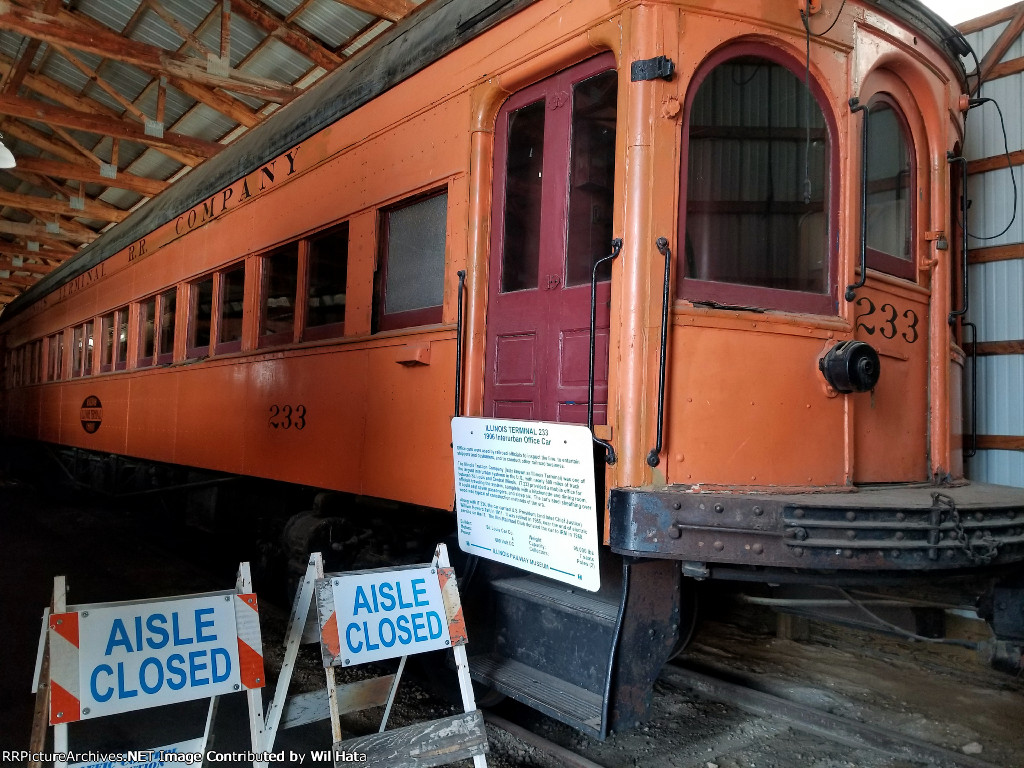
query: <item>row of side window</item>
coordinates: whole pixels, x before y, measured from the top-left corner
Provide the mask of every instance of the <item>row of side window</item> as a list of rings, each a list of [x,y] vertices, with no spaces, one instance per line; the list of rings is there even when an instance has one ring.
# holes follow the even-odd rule
[[[127,369],[131,342],[136,345],[133,369],[172,363],[179,332],[185,330],[184,356],[193,360],[242,350],[246,303],[251,301],[260,323],[255,348],[344,337],[349,248],[349,223],[342,223],[276,247],[256,257],[258,264],[248,279],[245,259],[59,332],[22,345],[6,354],[6,386],[12,387]],[[441,322],[448,212],[446,190],[411,199],[381,211],[382,239],[374,285],[374,331],[386,331]],[[188,317],[184,329],[179,328],[178,315]],[[179,302],[187,302],[187,309],[179,314]]]

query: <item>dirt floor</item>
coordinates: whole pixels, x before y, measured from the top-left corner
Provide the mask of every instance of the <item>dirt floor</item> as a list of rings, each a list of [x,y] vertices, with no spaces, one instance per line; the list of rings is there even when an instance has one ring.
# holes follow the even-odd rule
[[[176,524],[181,515],[150,497],[128,504],[55,498],[0,474],[0,609],[7,639],[0,660],[0,750],[26,749],[31,731],[33,698],[30,688],[43,607],[49,603],[54,575],[66,575],[72,604],[188,594],[231,587],[239,559],[259,560],[260,551],[243,551]],[[745,678],[760,688],[841,715],[887,727],[1006,768],[1024,767],[1024,681],[989,670],[967,650],[920,645],[816,623],[805,641],[777,640],[773,626],[705,621],[682,661]],[[759,717],[697,696],[663,680],[656,685],[651,721],[635,730],[598,742],[508,701],[494,711],[607,768],[626,766],[701,768],[915,768],[926,764],[807,737],[779,719]],[[71,748],[114,749],[162,744],[199,735],[206,705],[192,703],[168,712],[153,710],[71,730]],[[391,723],[398,725],[455,713],[453,705],[421,688],[411,677],[402,687]],[[556,766],[562,763],[488,725],[491,766]],[[245,696],[233,695],[222,698],[214,747],[227,751],[247,749]],[[279,663],[288,607],[261,595],[261,620],[268,671],[272,678]],[[323,723],[283,733],[274,749],[293,749],[303,754],[330,746],[329,728]],[[318,689],[324,682],[317,649],[304,650],[291,692]],[[375,731],[381,712],[378,708],[344,720],[347,733]],[[279,591],[256,583],[256,591],[275,596]]]

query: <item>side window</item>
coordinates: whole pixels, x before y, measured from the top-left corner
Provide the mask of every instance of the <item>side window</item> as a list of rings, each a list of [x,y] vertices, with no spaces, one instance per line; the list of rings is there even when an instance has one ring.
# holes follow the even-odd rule
[[[382,212],[382,253],[376,279],[375,290],[377,330],[387,330],[441,322],[445,267],[447,191],[387,209]]]
[[[49,381],[56,381],[63,378],[64,336],[64,332],[62,331],[48,337],[47,342],[47,360],[46,379]]]
[[[262,306],[260,322],[260,346],[287,343],[294,340],[296,317],[296,304],[299,270],[299,246],[297,242],[292,242],[264,256],[262,260]]]
[[[144,367],[153,365],[155,361],[156,335],[156,296],[144,300],[138,304],[139,344],[137,367]]]
[[[833,258],[829,235],[832,228],[832,130],[818,99],[814,82],[808,91],[802,66],[778,58],[765,46],[750,44],[719,53],[704,65],[693,80],[699,84],[689,96],[684,130],[687,136],[682,184],[686,191],[680,236],[680,295],[692,301],[826,314],[834,314]]]
[[[349,228],[347,222],[310,238],[308,248],[308,280],[305,339],[317,339],[343,336],[345,318],[348,249],[349,243]]]
[[[128,338],[128,307],[123,307],[100,318],[100,372],[108,372],[114,370],[124,370],[126,365]]]
[[[915,171],[907,122],[886,96],[878,96],[870,106],[867,155],[866,159],[868,180],[867,201],[867,249],[868,267],[908,279],[915,279],[913,256],[912,206]]]
[[[159,295],[159,334],[157,338],[157,364],[169,364],[173,359],[176,319],[176,306],[177,290],[173,288]]]
[[[216,351],[221,353],[241,350],[245,286],[245,266],[243,262],[221,273],[219,297],[218,328]]]
[[[77,377],[91,375],[93,371],[94,341],[94,324],[91,320],[81,325],[77,326],[73,329],[73,339],[71,377]]]
[[[187,355],[191,358],[205,357],[209,355],[213,329],[214,305],[214,286],[215,276],[211,275],[193,283],[189,287],[190,316],[189,327],[189,337],[187,345]]]
[[[142,367],[158,364],[167,364],[173,361],[177,288],[172,288],[142,301],[138,304],[139,312],[140,344],[137,366]]]

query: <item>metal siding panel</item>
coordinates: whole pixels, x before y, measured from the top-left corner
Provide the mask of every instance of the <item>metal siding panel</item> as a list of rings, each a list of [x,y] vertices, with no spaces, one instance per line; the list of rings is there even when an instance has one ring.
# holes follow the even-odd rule
[[[1008,169],[1004,168],[990,172],[972,175],[968,181],[968,192],[972,205],[970,209],[969,231],[972,237],[968,245],[973,249],[983,247],[1012,244],[1024,242],[1024,216],[1017,215],[1008,230],[999,236],[1014,215],[1012,184]],[[1024,198],[1024,176],[1020,167],[1015,167],[1013,172],[1017,182],[1019,198]],[[993,238],[983,240],[977,238]]]
[[[1001,355],[978,358],[978,430],[981,435],[1024,435],[1024,410],[1021,406],[1021,383],[1024,379],[1024,355]]]
[[[985,104],[970,111],[968,121],[966,150],[967,156],[973,159],[998,156],[1003,154],[1007,145],[1010,152],[1021,149],[1024,145],[1024,105],[1020,97],[1024,84],[1024,76],[1014,75],[983,83],[982,95],[997,101],[1005,119],[1006,139],[1004,144],[1002,125],[999,118],[999,113],[993,104]]]
[[[998,484],[1024,487],[1024,452],[1010,451],[987,451],[979,451],[977,455],[969,460],[969,474],[975,481]]]
[[[1024,260],[1014,260],[977,264],[969,267],[970,285],[970,318],[977,324],[979,341],[1024,340],[1024,304],[1021,299],[1024,294]]]

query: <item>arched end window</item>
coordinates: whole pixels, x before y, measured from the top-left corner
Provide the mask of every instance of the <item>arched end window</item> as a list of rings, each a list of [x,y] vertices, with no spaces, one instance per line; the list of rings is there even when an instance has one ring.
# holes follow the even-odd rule
[[[803,67],[775,58],[767,46],[750,44],[725,51],[708,61],[694,79],[699,85],[689,98],[688,117],[684,125],[688,140],[682,182],[686,191],[681,227],[682,255],[680,296],[697,303],[741,305],[762,308],[828,314],[835,313],[831,240],[833,201],[831,169],[834,159],[831,137],[833,130],[820,105],[816,84],[806,88]]]
[[[887,96],[879,95],[870,104],[867,156],[867,254],[869,267],[900,277],[914,280],[913,241],[912,232],[914,163],[906,120]]]

